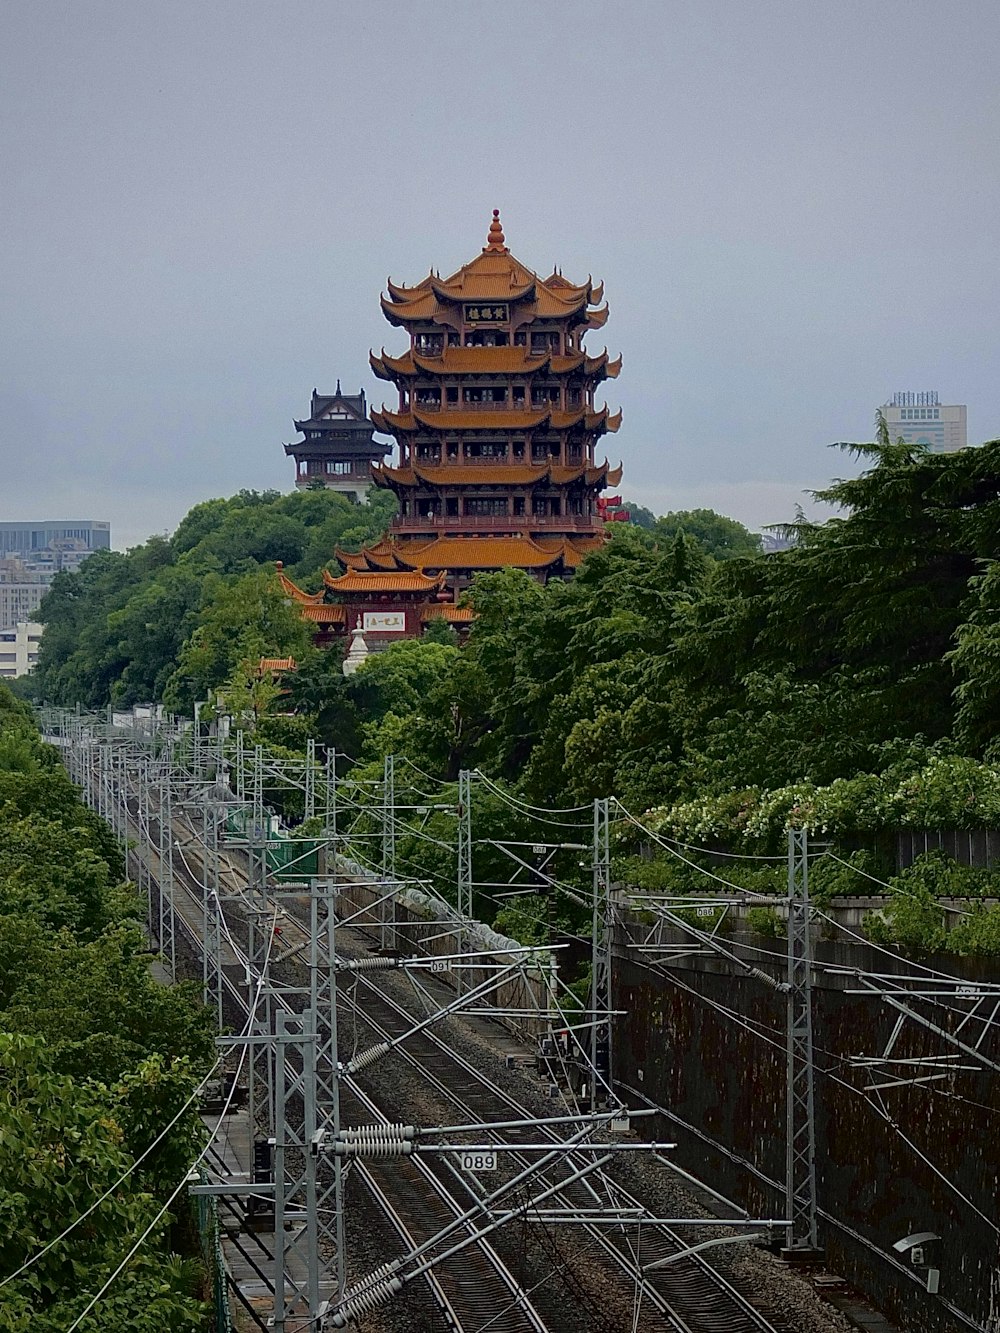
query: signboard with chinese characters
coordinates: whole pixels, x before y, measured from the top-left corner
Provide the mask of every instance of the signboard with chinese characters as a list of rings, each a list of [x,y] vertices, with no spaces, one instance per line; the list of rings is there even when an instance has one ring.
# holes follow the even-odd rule
[[[469,324],[487,322],[507,322],[509,318],[509,306],[505,303],[493,304],[467,304],[464,308],[464,314],[465,322]]]
[[[405,631],[405,613],[401,611],[387,611],[385,612],[365,612],[363,616],[363,632],[392,633]]]

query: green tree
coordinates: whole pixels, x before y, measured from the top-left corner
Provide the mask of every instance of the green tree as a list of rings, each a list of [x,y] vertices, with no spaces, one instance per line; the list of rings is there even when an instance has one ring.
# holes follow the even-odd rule
[[[217,576],[206,579],[202,610],[196,627],[184,645],[166,687],[164,698],[167,705],[188,711],[195,698],[205,697],[231,677],[241,662],[265,657],[304,656],[310,648],[310,635],[295,606],[288,603],[271,570],[260,569],[227,583]]]
[[[40,1254],[49,1243],[66,1234],[23,1273],[5,1286],[0,1301],[0,1331],[14,1333],[30,1328],[46,1333],[63,1333],[83,1311],[145,1230],[152,1225],[152,1234],[120,1275],[85,1327],[97,1330],[109,1317],[115,1326],[143,1333],[159,1333],[164,1328],[192,1333],[204,1327],[204,1307],[193,1297],[191,1274],[168,1250],[169,1214],[157,1222],[158,1202],[126,1173],[134,1164],[121,1114],[129,1098],[93,1081],[80,1082],[52,1070],[44,1043],[30,1037],[0,1032],[0,1271],[10,1275]],[[80,1226],[68,1227],[106,1191],[109,1195]]]
[[[653,531],[660,538],[671,537],[679,531],[694,538],[708,554],[717,559],[724,560],[739,556],[752,556],[762,553],[762,539],[760,534],[752,532],[738,521],[706,508],[698,508],[692,510],[672,511],[656,519]]]

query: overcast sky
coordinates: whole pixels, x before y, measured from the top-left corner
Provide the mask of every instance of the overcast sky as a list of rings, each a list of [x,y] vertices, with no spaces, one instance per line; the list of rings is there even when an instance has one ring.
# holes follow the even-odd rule
[[[0,284],[3,324],[0,519],[110,517],[118,547],[173,528],[193,502],[246,487],[291,489],[294,467],[281,450],[314,387],[391,394],[368,370],[369,347],[402,351],[405,335],[384,322],[377,300],[387,277],[415,283],[433,266],[447,274],[480,252],[492,207],[500,207],[509,247],[529,268],[604,279],[612,318],[588,343],[624,353],[624,369],[606,395],[625,420],[607,450],[626,464],[622,493],[657,511],[709,505],[755,526],[790,518],[804,491],[852,468],[830,442],[870,438],[874,408],[897,389],[937,389],[945,402],[967,402],[970,441],[1000,436],[998,337],[1000,10],[997,0],[659,0],[655,2],[372,0],[0,0]]]

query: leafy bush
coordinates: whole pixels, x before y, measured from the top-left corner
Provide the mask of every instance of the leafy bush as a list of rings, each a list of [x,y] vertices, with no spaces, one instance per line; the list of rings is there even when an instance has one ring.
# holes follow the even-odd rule
[[[963,921],[949,932],[947,944],[950,951],[960,954],[1000,956],[1000,905],[977,903]]]
[[[782,938],[787,936],[787,923],[773,907],[756,906],[751,908],[747,911],[745,919],[747,928],[752,932],[772,938]]]

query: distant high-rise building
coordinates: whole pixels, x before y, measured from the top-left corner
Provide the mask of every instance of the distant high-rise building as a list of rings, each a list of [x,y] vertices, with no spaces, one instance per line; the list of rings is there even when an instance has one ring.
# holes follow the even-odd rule
[[[891,441],[901,438],[907,443],[924,445],[934,452],[948,452],[964,448],[967,443],[966,405],[942,405],[936,391],[900,392],[894,394],[891,401],[883,407]]]
[[[13,556],[25,561],[37,560],[44,553],[62,550],[84,550],[89,553],[101,549],[109,549],[111,544],[110,523],[106,521],[80,520],[45,520],[34,522],[0,521],[0,557]]]

